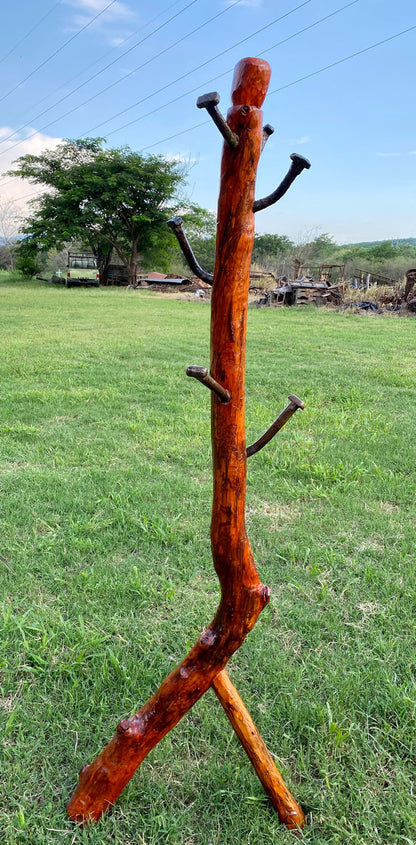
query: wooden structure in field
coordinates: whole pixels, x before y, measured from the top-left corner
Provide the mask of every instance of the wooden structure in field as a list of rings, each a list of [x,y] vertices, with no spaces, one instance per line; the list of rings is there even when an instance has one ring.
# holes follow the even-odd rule
[[[276,288],[267,295],[265,304],[276,307],[285,305],[292,306],[308,304],[322,305],[329,302],[337,304],[341,301],[341,296],[338,290],[338,285],[330,286],[323,282],[316,282],[306,279],[300,279],[296,281],[290,281]]]
[[[317,282],[325,283],[328,287],[334,284],[342,284],[344,281],[345,269],[345,265],[335,264],[327,264],[315,265],[307,264],[295,259],[296,280],[300,280],[306,278],[310,278]]]
[[[249,58],[241,61],[236,67],[232,87],[232,104],[225,121],[218,109],[219,96],[214,92],[198,99],[197,106],[208,111],[224,137],[218,215],[216,259],[213,277],[199,266],[184,233],[180,217],[170,221],[193,272],[205,281],[212,282],[210,368],[191,366],[186,372],[211,390],[212,414],[213,496],[211,535],[213,563],[221,586],[221,599],[215,616],[188,654],[163,682],[148,702],[132,717],[120,722],[114,737],[95,760],[81,770],[78,786],[68,805],[69,817],[80,824],[97,820],[116,800],[150,750],[170,731],[208,689],[212,686],[253,765],[282,822],[290,829],[301,828],[305,822],[304,813],[287,788],[242,701],[227,675],[225,665],[253,627],[270,597],[270,590],[259,579],[245,526],[246,470],[247,458],[259,451],[304,402],[291,395],[289,405],[258,441],[247,448],[245,436],[245,365],[246,331],[250,262],[254,237],[254,214],[281,198],[299,173],[310,166],[306,159],[293,154],[291,167],[278,188],[265,199],[255,200],[254,194],[257,165],[264,143],[273,130],[270,126],[263,127],[261,107],[269,85],[270,67],[264,60]]]
[[[355,287],[363,289],[367,289],[371,286],[394,286],[398,284],[397,280],[392,279],[381,274],[366,270],[360,269],[354,269],[354,277]]]

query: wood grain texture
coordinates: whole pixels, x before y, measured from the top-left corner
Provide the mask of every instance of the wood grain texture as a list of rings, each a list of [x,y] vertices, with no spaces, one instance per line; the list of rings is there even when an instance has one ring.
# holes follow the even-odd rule
[[[265,791],[277,812],[280,820],[289,829],[295,829],[302,828],[305,824],[305,817],[303,811],[289,791],[275,763],[247,709],[225,670],[222,670],[215,678],[211,684],[231,724],[248,756]]]
[[[227,404],[212,393],[212,439],[214,484],[211,533],[213,562],[221,586],[221,600],[214,619],[182,662],[163,682],[151,699],[132,717],[121,722],[114,737],[95,761],[81,770],[78,785],[67,808],[70,818],[79,823],[97,820],[116,800],[150,750],[170,731],[209,687],[235,650],[239,648],[269,599],[269,590],[260,583],[245,529],[246,457],[244,410],[244,381],[247,307],[250,263],[254,236],[253,206],[256,170],[262,144],[262,114],[259,108],[265,97],[270,76],[269,64],[259,59],[245,59],[237,65],[232,92],[233,105],[228,114],[228,122],[239,137],[238,148],[230,149],[225,142],[222,159],[216,260],[214,273],[211,318],[211,376],[229,391],[231,398]]]

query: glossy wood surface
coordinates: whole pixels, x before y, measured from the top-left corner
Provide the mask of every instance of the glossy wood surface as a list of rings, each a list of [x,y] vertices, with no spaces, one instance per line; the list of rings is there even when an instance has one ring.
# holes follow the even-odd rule
[[[114,803],[146,755],[176,724],[209,687],[235,650],[239,648],[269,599],[269,590],[260,583],[245,529],[246,457],[244,410],[244,382],[247,308],[250,264],[254,235],[253,205],[256,170],[262,144],[262,114],[259,108],[265,97],[270,76],[269,64],[259,59],[244,59],[236,66],[232,94],[233,105],[228,114],[228,124],[239,137],[237,148],[231,149],[224,143],[218,216],[217,250],[213,284],[211,328],[211,376],[230,392],[231,400],[226,403],[212,393],[212,439],[214,486],[211,531],[212,554],[221,589],[221,600],[214,619],[182,662],[163,682],[151,699],[132,717],[121,722],[114,737],[95,761],[81,770],[78,785],[67,808],[70,818],[80,823],[97,820],[106,809]]]
[[[247,709],[225,670],[222,670],[212,682],[212,686],[230,722],[248,756],[265,791],[277,812],[280,820],[289,829],[302,828],[305,824],[305,817],[303,811],[289,791],[276,765]]]

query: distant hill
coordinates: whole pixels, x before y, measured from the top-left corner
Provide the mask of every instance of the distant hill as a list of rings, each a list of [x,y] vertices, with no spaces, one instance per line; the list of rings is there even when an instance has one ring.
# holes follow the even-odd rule
[[[352,247],[356,247],[371,248],[387,242],[391,242],[392,246],[399,247],[404,244],[409,244],[416,247],[416,237],[408,237],[410,238],[393,239],[389,239],[379,240],[368,242],[356,242],[343,245],[345,246]]]
[[[0,246],[3,246],[9,243],[15,242],[21,240],[22,236],[21,235],[17,235],[17,236],[8,239],[3,237],[0,237]]]

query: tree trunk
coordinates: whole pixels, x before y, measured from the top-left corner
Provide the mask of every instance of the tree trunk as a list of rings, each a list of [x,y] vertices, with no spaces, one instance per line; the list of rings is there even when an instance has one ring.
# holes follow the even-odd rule
[[[133,263],[129,263],[128,268],[128,285],[130,285],[135,286],[137,282],[137,262]]]
[[[138,258],[137,239],[133,239],[129,265],[128,267],[129,273],[129,285],[137,285],[137,264]]]
[[[104,286],[108,286],[109,282],[108,281],[108,273],[111,257],[111,253],[103,255],[98,263],[98,267],[100,280],[100,284]]]
[[[108,286],[108,268],[110,263],[112,250],[104,252],[101,248],[96,246],[93,241],[90,240],[89,243],[91,249],[96,260],[99,277],[100,285],[104,286]]]

